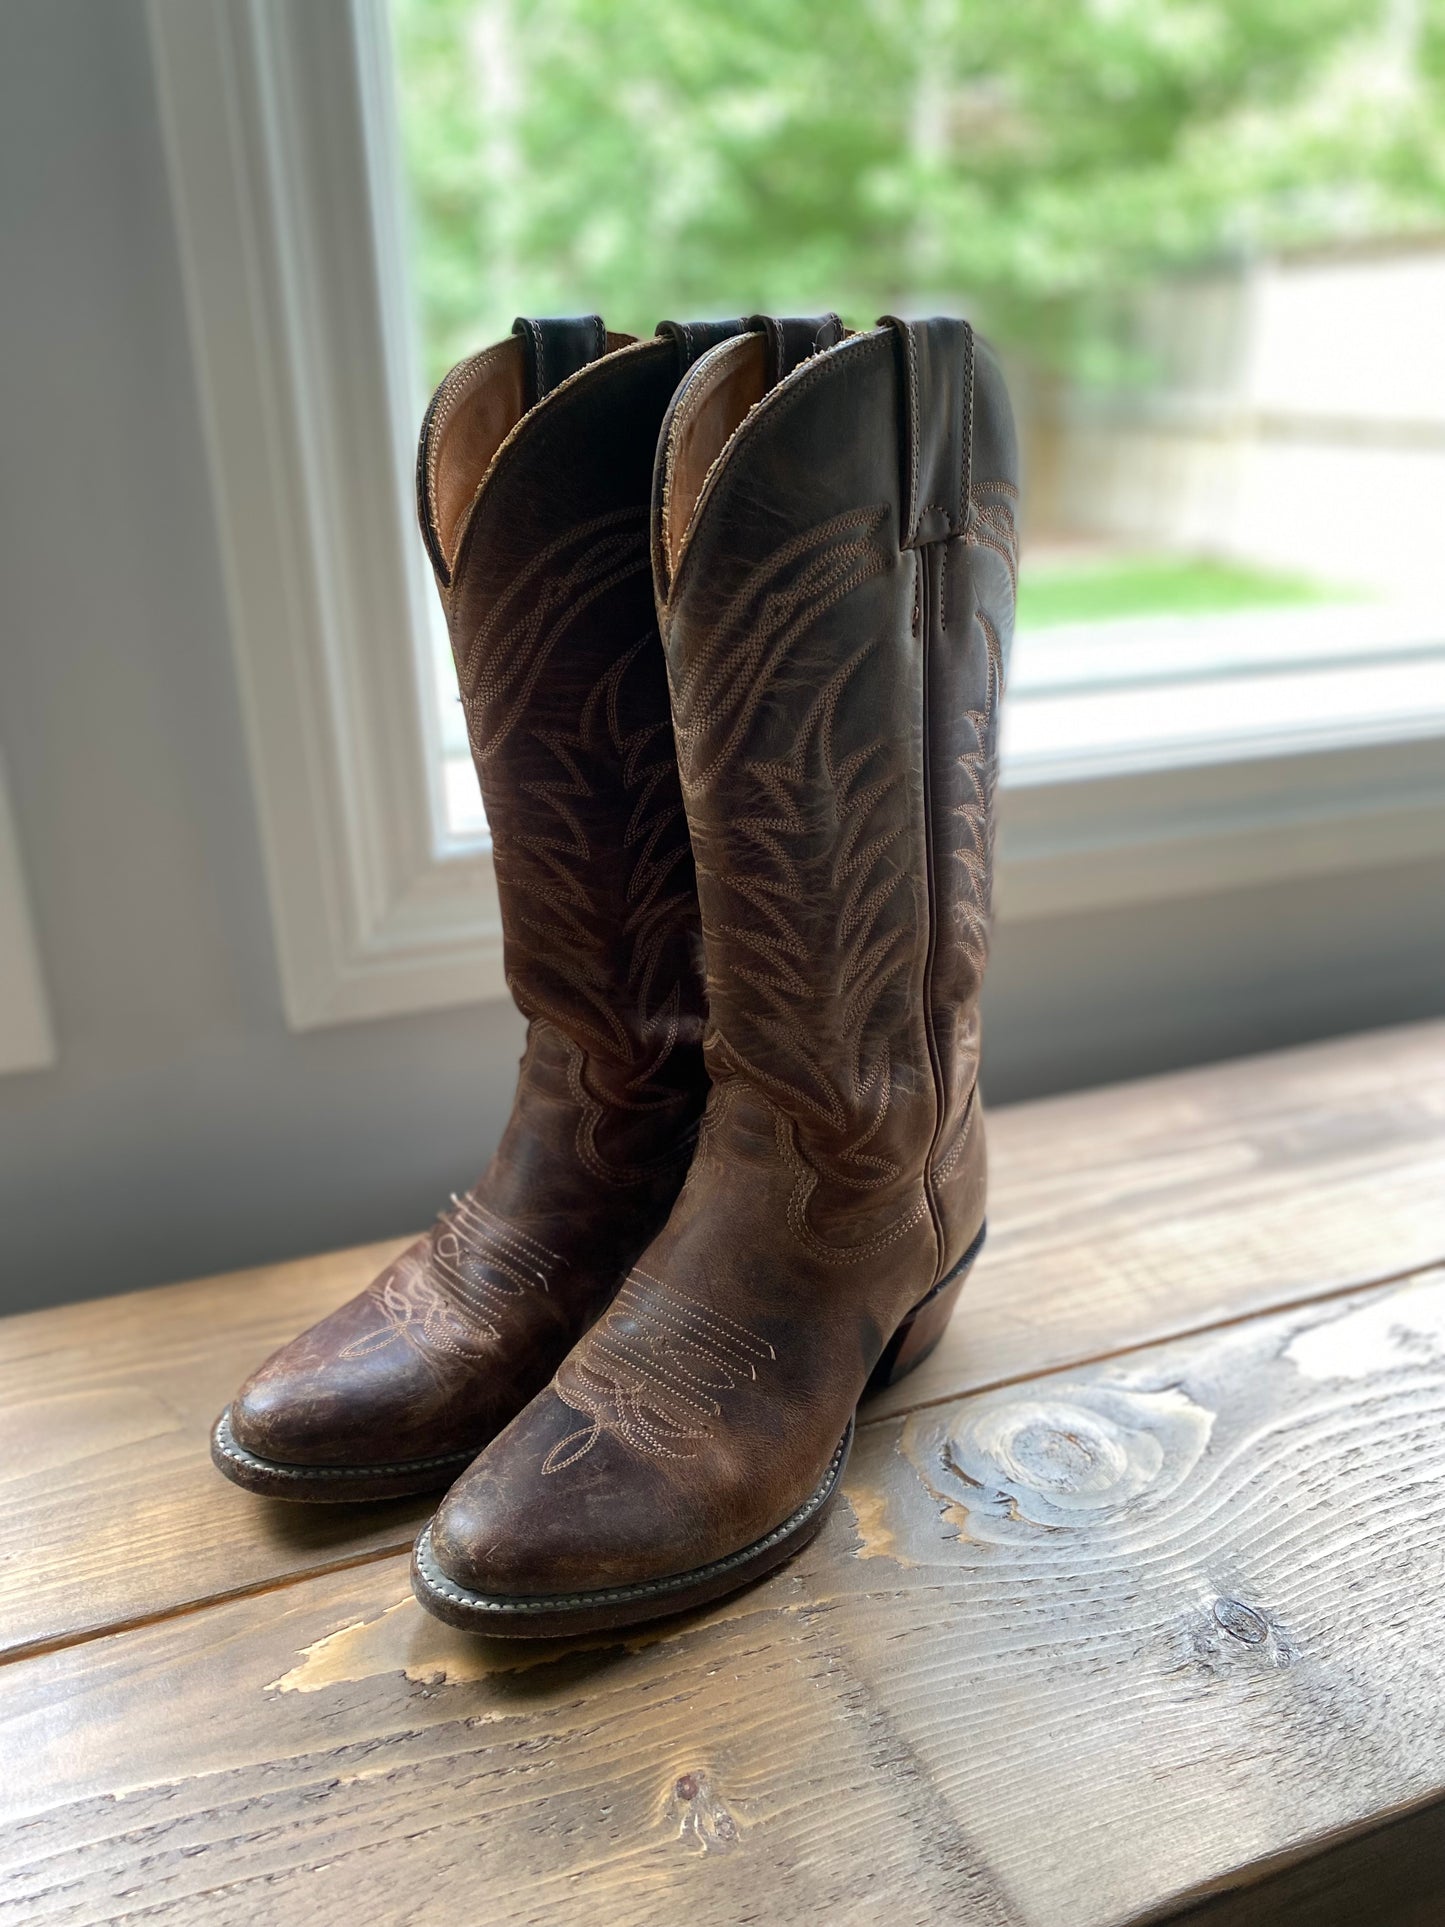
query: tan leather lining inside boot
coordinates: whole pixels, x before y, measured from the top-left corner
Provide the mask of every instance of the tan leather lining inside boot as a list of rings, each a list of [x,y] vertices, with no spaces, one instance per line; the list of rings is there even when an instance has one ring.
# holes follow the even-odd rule
[[[686,534],[709,472],[738,427],[768,389],[767,344],[761,332],[738,337],[710,353],[691,380],[675,414],[668,440],[666,489],[664,494],[663,535],[669,574],[675,572]]]
[[[429,430],[427,460],[427,492],[429,513],[443,557],[449,569],[455,562],[457,539],[462,521],[497,450],[525,414],[525,356],[522,342],[514,336],[462,364],[448,378],[446,389],[456,384],[454,391],[444,393]]]
[[[499,449],[528,412],[526,398],[527,366],[524,343],[514,335],[456,366],[443,385],[427,435],[426,466],[427,512],[448,572],[455,564],[458,543],[468,511]],[[631,335],[609,333],[606,338],[608,354],[633,342]]]

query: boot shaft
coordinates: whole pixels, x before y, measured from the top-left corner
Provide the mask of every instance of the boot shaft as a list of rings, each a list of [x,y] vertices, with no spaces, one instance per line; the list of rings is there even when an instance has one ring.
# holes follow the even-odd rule
[[[692,857],[676,777],[665,669],[656,628],[648,549],[648,509],[656,434],[677,377],[673,348],[605,334],[595,321],[518,323],[513,337],[452,371],[429,408],[418,461],[419,509],[448,624],[470,742],[492,834],[509,986],[522,1012],[561,1035],[577,1076],[610,1105],[641,1109],[701,1087],[702,978]]]
[[[938,1231],[941,1267],[976,1232],[982,1192],[981,1130],[975,1129],[978,1015],[991,897],[998,705],[1012,632],[1017,455],[1006,394],[994,359],[962,322],[892,323],[834,346],[770,389],[753,345],[722,345],[700,361],[672,404],[654,520],[654,556],[683,790],[697,867],[708,967],[710,1072],[717,1083],[740,1082],[778,1111],[816,1180],[812,1217],[867,1220],[870,1244],[925,1203]]]

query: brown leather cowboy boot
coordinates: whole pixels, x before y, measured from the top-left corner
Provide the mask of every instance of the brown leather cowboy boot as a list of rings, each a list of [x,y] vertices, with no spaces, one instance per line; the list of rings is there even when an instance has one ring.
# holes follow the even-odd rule
[[[511,338],[458,365],[436,391],[422,427],[417,475],[420,521],[449,623],[468,726],[494,842],[509,985],[530,1026],[510,1120],[485,1175],[362,1293],[275,1354],[248,1381],[214,1428],[212,1457],[226,1476],[257,1491],[301,1500],[369,1499],[445,1485],[545,1383],[665,1219],[685,1173],[706,1086],[701,1050],[704,1000],[693,866],[679,789],[648,553],[648,509],[658,432],[685,359],[677,339],[635,344],[591,319],[518,322]],[[689,342],[686,360],[718,335],[705,329]]]
[[[455,1485],[417,1546],[413,1580],[422,1603],[445,1620],[489,1633],[554,1634],[630,1623],[699,1604],[769,1570],[815,1533],[837,1489],[864,1388],[898,1378],[936,1344],[983,1237],[985,1156],[978,1092],[979,1000],[988,936],[998,711],[1015,605],[1017,458],[1009,405],[997,364],[961,321],[887,322],[814,358],[771,387],[766,343],[757,336],[722,345],[698,362],[674,399],[659,458],[653,561],[707,953],[711,1091],[689,1179],[663,1230],[636,1262],[618,1296],[541,1393]]]

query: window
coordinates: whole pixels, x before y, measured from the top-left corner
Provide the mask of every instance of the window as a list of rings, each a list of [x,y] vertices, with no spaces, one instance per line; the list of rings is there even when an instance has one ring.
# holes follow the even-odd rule
[[[514,313],[601,310],[614,326],[648,331],[659,315],[838,308],[856,325],[889,308],[958,308],[977,317],[1010,363],[1029,473],[1022,595],[1004,747],[1000,914],[1020,918],[1414,856],[1445,848],[1445,578],[1435,524],[1445,491],[1445,208],[1433,143],[1445,92],[1445,51],[1434,15],[1403,0],[1337,0],[1309,9],[1137,0],[965,10],[942,1],[790,0],[757,13],[687,0],[360,0],[321,9],[268,0],[148,0],[212,440],[288,1010],[298,1025],[473,998],[501,989],[496,899],[448,656],[410,518],[409,462],[425,392],[455,358],[506,330]]]
[[[846,307],[853,322],[935,300],[979,314],[1012,361],[1031,479],[1007,763],[1013,780],[1050,768],[1164,766],[1288,739],[1313,746],[1437,730],[1444,708],[1445,571],[1434,526],[1445,483],[1445,195],[1430,185],[1431,121],[1445,94],[1422,9],[1365,3],[1266,15],[1254,6],[1111,5],[1077,10],[1065,34],[1056,9],[931,10],[925,41],[873,0],[790,0],[760,24],[696,0],[642,0],[622,13],[581,0],[391,0],[414,283],[428,378],[509,325],[513,311],[601,308],[614,322],[646,329],[659,313]],[[475,793],[454,731],[447,791],[454,811]]]

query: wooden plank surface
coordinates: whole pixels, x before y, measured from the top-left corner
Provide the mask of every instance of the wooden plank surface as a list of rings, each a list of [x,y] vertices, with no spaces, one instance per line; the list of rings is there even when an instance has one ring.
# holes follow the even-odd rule
[[[209,1465],[208,1429],[246,1371],[298,1327],[360,1287],[401,1244],[392,1241],[360,1250],[5,1319],[0,1328],[0,1653],[130,1620],[405,1543],[428,1511],[428,1502],[359,1507],[271,1507],[230,1485]]]
[[[990,1233],[984,1261],[942,1346],[931,1360],[876,1404],[874,1412],[911,1409],[919,1403],[1349,1287],[1367,1285],[1445,1259],[1445,1023],[1405,1027],[1006,1109],[990,1117]]]
[[[1001,1111],[991,1118],[991,1241],[943,1347],[919,1372],[866,1408],[867,1420],[1244,1315],[1404,1273],[1445,1257],[1445,1023],[1417,1026]],[[407,1545],[430,1501],[360,1509],[280,1508],[235,1490],[212,1473],[205,1450],[209,1425],[244,1373],[280,1341],[360,1287],[400,1245],[398,1241],[345,1253],[0,1321],[0,1653],[73,1637]]]
[[[1140,1919],[1330,1847],[1445,1793],[1445,1270],[1414,1281],[1259,1319],[886,1421],[862,1433],[842,1505],[812,1548],[760,1588],[695,1618],[635,1637],[528,1648],[467,1638],[431,1622],[408,1600],[403,1560],[383,1560],[10,1664],[0,1675],[0,1920],[67,1927],[137,1917],[157,1924],[465,1920],[736,1927],[741,1921],[1094,1927]],[[1340,1919],[1376,1920],[1367,1889]]]

